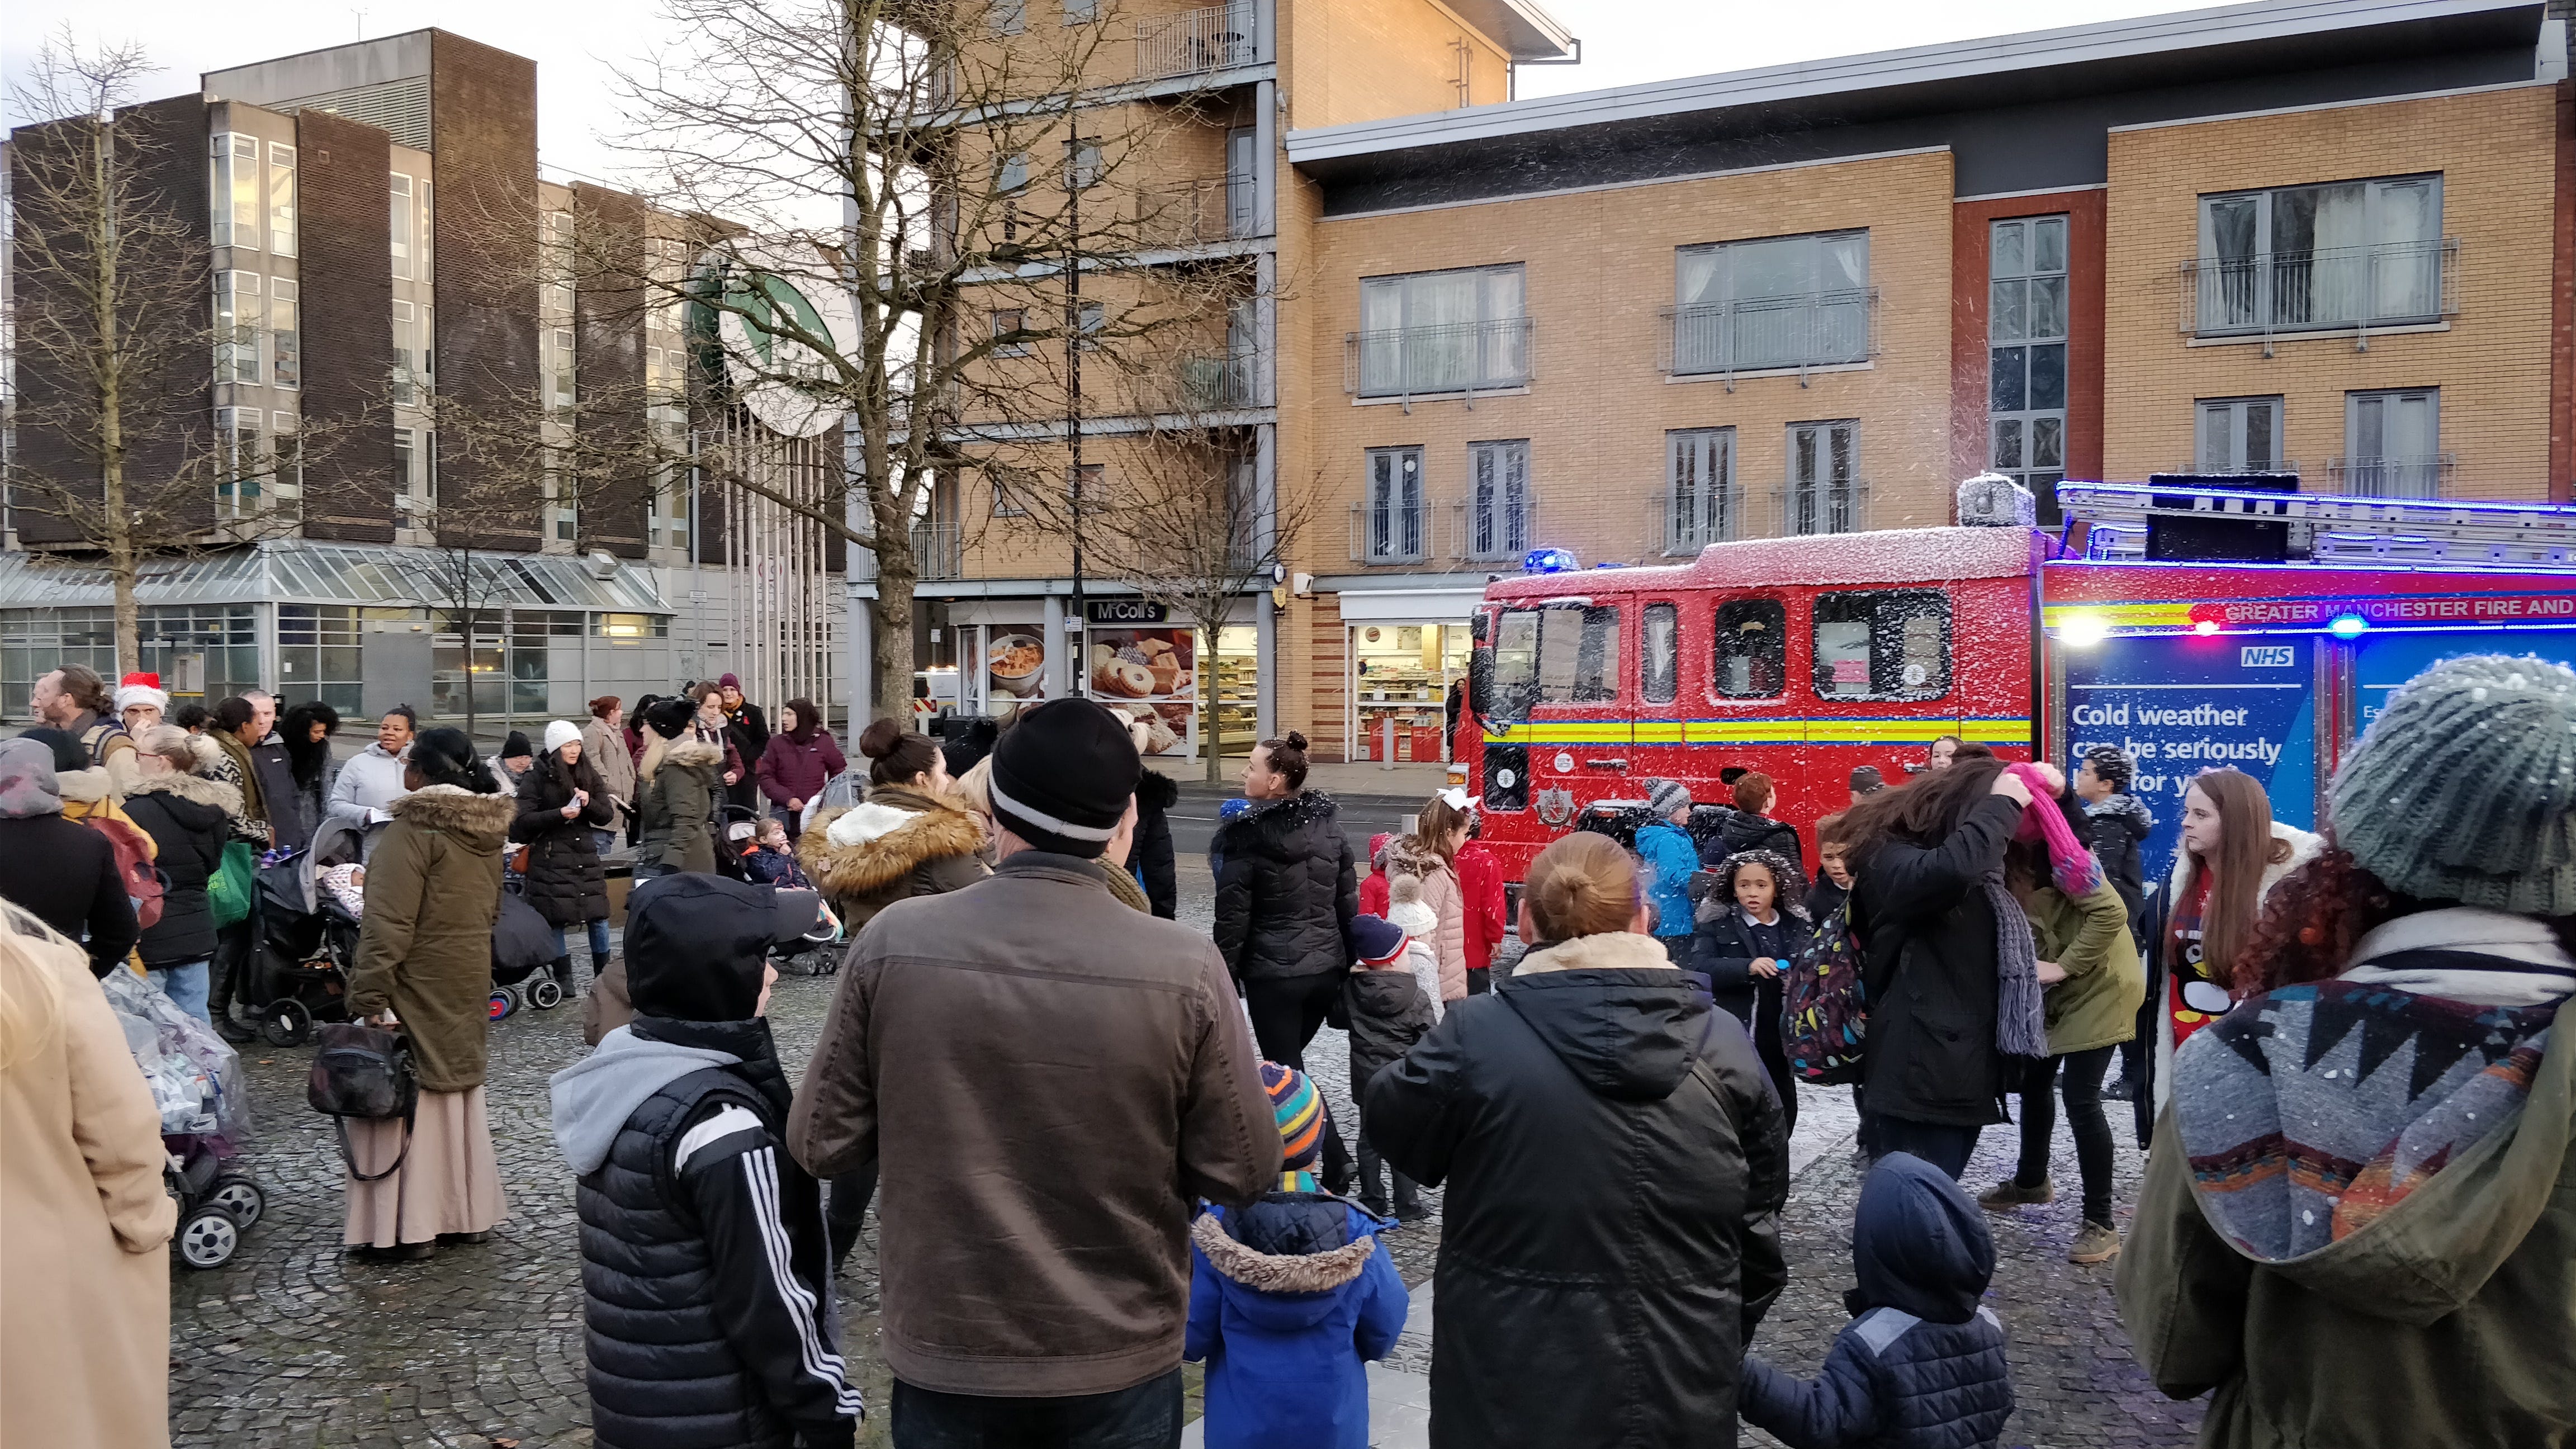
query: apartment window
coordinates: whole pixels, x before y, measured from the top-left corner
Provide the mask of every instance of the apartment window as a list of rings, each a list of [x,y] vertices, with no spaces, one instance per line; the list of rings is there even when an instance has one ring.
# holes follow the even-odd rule
[[[1373,563],[1415,562],[1426,558],[1430,551],[1430,511],[1423,492],[1423,450],[1418,447],[1369,449],[1364,499],[1361,506],[1361,559]]]
[[[653,490],[649,504],[648,521],[648,540],[653,547],[685,550],[689,544],[690,526],[688,489],[680,480],[666,476]]]
[[[1019,340],[1025,332],[1025,309],[1007,309],[995,309],[990,312],[991,335],[994,341],[992,356],[1013,357],[1028,355],[1030,348],[1024,340]]]
[[[364,615],[357,606],[279,604],[277,608],[278,657],[282,684],[297,698],[316,698],[351,717],[360,710],[364,681],[362,635]]]
[[[1857,363],[1870,356],[1872,296],[1869,290],[1868,232],[1854,231],[1750,240],[1684,248],[1676,252],[1676,305],[1673,340],[1673,372],[1683,375]]]
[[[257,513],[260,488],[261,444],[264,414],[259,408],[217,408],[216,412],[216,510],[218,519],[249,518]]]
[[[1253,128],[1241,127],[1229,130],[1226,146],[1226,199],[1227,233],[1231,238],[1256,235],[1258,222],[1256,218],[1257,134]]]
[[[1951,619],[1949,598],[1938,590],[1892,590],[1818,595],[1814,603],[1813,688],[1820,698],[1879,700],[1927,700],[1944,696],[1950,689]]]
[[[216,382],[254,384],[262,382],[263,372],[260,357],[260,334],[264,318],[261,277],[259,273],[227,270],[215,273]]]
[[[1069,25],[1087,23],[1098,17],[1098,0],[1063,0],[1062,7],[1063,23]]]
[[[1105,303],[1086,302],[1079,305],[1078,326],[1079,345],[1085,350],[1098,350],[1106,330]]]
[[[1468,507],[1468,556],[1482,559],[1519,558],[1533,546],[1534,506],[1529,484],[1529,453],[1527,440],[1513,440],[1470,444],[1470,489]]]
[[[551,328],[548,333],[551,339],[550,406],[555,411],[569,412],[576,406],[575,343],[574,331],[569,328]]]
[[[990,0],[988,7],[988,19],[992,29],[998,34],[1016,35],[1024,32],[1026,21],[1026,0]]]
[[[1068,501],[1076,508],[1101,506],[1107,502],[1104,481],[1104,466],[1100,464],[1083,464],[1078,467],[1068,467],[1066,475]]]
[[[1786,619],[1784,606],[1774,598],[1754,598],[1722,602],[1715,611],[1712,687],[1720,697],[1770,699],[1783,695],[1786,672]]]
[[[1668,430],[1665,549],[1668,554],[1695,553],[1705,545],[1736,538],[1742,508],[1735,481],[1735,430],[1731,428]]]
[[[412,526],[427,527],[427,517],[436,511],[434,455],[434,435],[431,430],[397,426],[393,435],[394,480],[397,494],[397,511],[408,516]]]
[[[414,250],[416,220],[413,205],[413,177],[394,172],[390,177],[389,211],[391,274],[397,280],[409,280],[414,278]]]
[[[2345,453],[2341,491],[2373,497],[2437,498],[2450,460],[2439,448],[2439,389],[2348,392]]]
[[[267,145],[268,235],[270,253],[280,256],[295,256],[297,251],[297,192],[296,149],[290,145],[272,142]]]
[[[419,225],[416,250],[416,263],[417,279],[424,282],[432,281],[432,259],[434,236],[431,181],[423,177],[418,183]]]
[[[217,133],[211,139],[212,173],[210,184],[212,245],[257,250],[261,243],[261,144],[257,137],[234,133]]]
[[[300,503],[303,478],[303,459],[298,414],[276,410],[270,414],[270,455],[266,472],[270,474],[274,495],[284,506],[293,507]]]
[[[1990,346],[1989,391],[1990,468],[2025,485],[2039,502],[2043,519],[2056,518],[2055,487],[2064,474],[2069,324],[2068,217],[2053,216],[1992,222],[1990,227],[1989,336]]]
[[[2435,321],[2444,313],[2446,249],[2442,234],[2442,177],[2433,175],[2290,187],[2201,197],[2194,301],[2196,330],[2204,335]]]
[[[1849,533],[1862,529],[1867,489],[1858,466],[1857,421],[1851,420],[1791,424],[1788,429],[1788,476],[1785,490],[1784,533],[1798,535]]]
[[[1069,190],[1086,190],[1099,184],[1104,172],[1103,152],[1099,138],[1082,138],[1067,141],[1066,184]]]
[[[427,384],[426,338],[418,314],[425,310],[406,300],[396,299],[392,302],[393,370],[391,384],[394,403],[415,406],[420,400],[420,392]]]
[[[2200,399],[2197,403],[2196,453],[2192,471],[2207,474],[2288,471],[2281,449],[2283,398],[2275,397]]]
[[[1008,480],[998,473],[993,477],[992,516],[1000,518],[1020,518],[1028,516],[1028,508],[1020,498],[1016,497]]]
[[[574,265],[573,217],[569,212],[558,211],[547,214],[543,234],[545,284],[543,306],[550,320],[571,320],[575,304],[573,279]]]
[[[997,183],[1000,190],[1006,193],[1015,193],[1027,188],[1029,177],[1029,163],[1027,153],[1011,153],[1000,158],[997,167]]]
[[[1357,393],[1370,397],[1444,393],[1519,386],[1529,381],[1529,335],[1523,268],[1513,265],[1365,279],[1361,285],[1361,330],[1357,335]]]
[[[552,521],[552,535],[557,541],[574,542],[578,535],[578,506],[567,485],[556,470],[548,468],[542,485],[547,502],[546,510]]]
[[[270,346],[270,376],[275,386],[285,389],[300,388],[300,331],[298,282],[285,278],[270,278],[268,284],[267,328]]]

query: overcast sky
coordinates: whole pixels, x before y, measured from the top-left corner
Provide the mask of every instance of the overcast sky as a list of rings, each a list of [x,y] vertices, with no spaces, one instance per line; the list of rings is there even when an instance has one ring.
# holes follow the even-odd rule
[[[532,4],[519,0],[274,0],[212,5],[192,0],[6,0],[0,66],[14,84],[41,40],[68,21],[81,42],[142,39],[167,71],[151,95],[177,94],[193,87],[200,72],[433,24],[535,59],[539,66],[541,157],[550,167],[603,176],[617,165],[596,138],[619,127],[607,71],[648,51],[660,30],[653,0],[592,0],[588,3]],[[1582,65],[1524,68],[1518,81],[1521,96],[1552,94],[2192,8],[2188,0],[1805,0],[1545,0],[1551,10],[1585,41]]]

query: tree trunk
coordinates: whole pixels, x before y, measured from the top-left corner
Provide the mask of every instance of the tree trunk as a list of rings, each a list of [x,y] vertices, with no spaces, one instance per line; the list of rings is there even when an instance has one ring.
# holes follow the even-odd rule
[[[908,730],[912,727],[912,687],[914,671],[914,610],[917,569],[911,552],[909,535],[881,529],[878,539],[878,598],[873,612],[872,653],[877,675],[872,719],[851,721],[852,738],[875,717],[891,718]],[[853,698],[866,698],[866,681],[853,681]]]
[[[93,132],[94,161],[99,203],[92,239],[98,303],[98,381],[102,540],[113,585],[116,674],[140,668],[139,615],[135,594],[138,563],[123,470],[122,397],[120,237],[113,223],[113,121],[103,119]]]
[[[1211,784],[1223,782],[1222,737],[1215,666],[1217,629],[1201,625],[1202,651],[1197,661],[1196,675],[1202,696],[1201,747],[1205,770],[1204,779]]]

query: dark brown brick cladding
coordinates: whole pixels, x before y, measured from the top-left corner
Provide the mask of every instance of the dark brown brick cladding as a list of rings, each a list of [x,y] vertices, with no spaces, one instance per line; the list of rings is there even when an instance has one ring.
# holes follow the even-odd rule
[[[442,396],[496,418],[530,408],[538,384],[536,176],[537,148],[535,62],[440,30],[431,31],[431,144],[435,173],[432,274],[436,291],[434,366]],[[540,542],[535,509],[503,509],[509,524],[470,529],[478,545],[535,550]],[[473,459],[441,437],[441,483],[462,492],[472,489]]]
[[[579,425],[590,435],[585,444],[612,458],[638,457],[645,438],[643,309],[648,299],[637,279],[642,276],[651,211],[641,200],[626,194],[582,182],[573,188],[579,253],[584,263],[575,286],[575,367]],[[584,550],[598,546],[627,559],[646,556],[650,479],[638,476],[608,482],[582,503],[580,522]]]
[[[314,441],[306,472],[305,533],[310,538],[388,544],[394,538],[396,486],[389,384],[393,364],[388,186],[391,141],[382,129],[325,112],[306,109],[298,116],[301,303],[308,358],[303,397],[305,431]]]
[[[129,236],[126,271],[136,282],[137,304],[122,322],[139,355],[159,364],[154,373],[127,378],[121,416],[127,441],[126,472],[137,488],[186,475],[189,460],[208,445],[212,428],[211,294],[208,289],[207,110],[201,96],[193,93],[126,109],[119,121],[132,145],[120,147],[123,163],[138,180],[136,200],[145,210],[173,220],[167,231],[148,239]],[[39,365],[23,350],[15,373],[19,391],[14,463],[22,472],[92,499],[98,497],[95,407],[69,373]],[[33,229],[47,224],[26,167],[43,164],[48,146],[88,146],[86,122],[68,121],[17,128],[11,146],[15,226]],[[14,515],[22,543],[78,547],[94,542],[76,520],[22,509]],[[29,272],[24,251],[11,279],[25,349],[29,330],[45,325],[28,315],[55,305],[78,311],[77,300],[35,295],[44,279]],[[196,519],[211,521],[211,492],[183,502]],[[74,337],[94,324],[68,314],[61,325]],[[169,281],[180,282],[179,304],[173,307]],[[63,227],[76,235],[79,221],[65,217]]]

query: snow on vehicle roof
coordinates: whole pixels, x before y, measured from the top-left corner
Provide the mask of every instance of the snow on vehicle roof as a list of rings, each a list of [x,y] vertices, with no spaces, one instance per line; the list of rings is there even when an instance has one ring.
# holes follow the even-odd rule
[[[1669,566],[1508,577],[1489,585],[1488,596],[1518,601],[1562,598],[1571,587],[1630,591],[1641,589],[1902,584],[2029,576],[2054,550],[2046,534],[2026,528],[1945,526],[1848,534],[1747,540],[1708,545],[1694,561]]]

